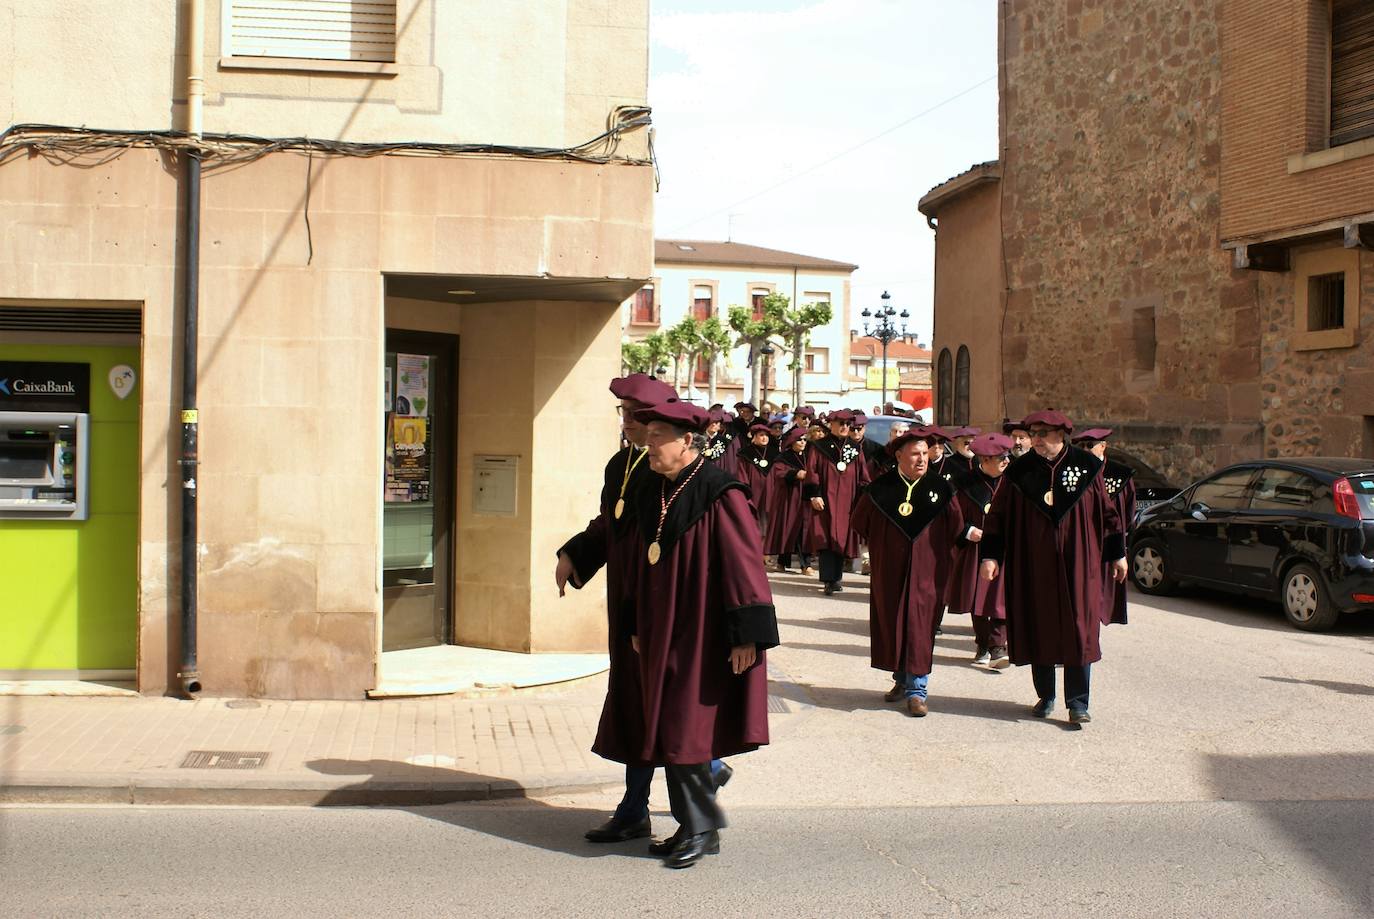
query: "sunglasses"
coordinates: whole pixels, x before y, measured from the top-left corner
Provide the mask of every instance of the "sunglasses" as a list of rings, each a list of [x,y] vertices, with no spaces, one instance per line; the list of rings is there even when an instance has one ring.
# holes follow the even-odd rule
[[[1029,436],[1033,439],[1043,439],[1052,433],[1059,430],[1058,428],[1044,428],[1042,429],[1033,429],[1028,432]]]

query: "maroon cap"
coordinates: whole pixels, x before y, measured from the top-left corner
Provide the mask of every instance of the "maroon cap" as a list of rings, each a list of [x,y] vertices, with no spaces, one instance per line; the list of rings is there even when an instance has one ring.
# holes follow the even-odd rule
[[[1073,436],[1072,440],[1075,442],[1095,442],[1107,440],[1113,433],[1112,429],[1104,428],[1094,428],[1085,430],[1080,433]]]
[[[757,413],[757,408],[752,403],[744,402],[736,402],[733,407],[738,411],[746,408]]]
[[[847,409],[838,409],[828,413],[827,423],[840,422],[847,424],[852,425],[854,418],[854,413]]]
[[[907,432],[893,439],[886,445],[886,449],[889,454],[894,456],[907,443],[918,440],[924,440],[929,444],[937,442],[941,437],[937,428],[920,425],[912,425]]]
[[[793,427],[786,432],[781,438],[780,445],[782,449],[788,449],[796,442],[804,438],[807,432],[805,427]]]
[[[977,456],[990,457],[997,457],[1009,453],[1015,444],[1009,436],[992,432],[988,432],[975,437],[970,444],[970,451]]]
[[[736,416],[733,412],[725,411],[723,413],[723,418],[725,422],[731,422],[735,420]]]
[[[701,407],[674,399],[660,403],[652,407],[638,410],[634,413],[635,420],[645,425],[656,420],[700,432],[704,429],[710,419],[710,413]]]
[[[943,429],[950,439],[961,437],[975,437],[982,433],[981,429],[974,427],[963,426]]]
[[[1002,426],[1003,433],[1009,435],[1018,430],[1027,430],[1027,426],[1025,421],[1014,420],[1005,418]]]
[[[671,385],[642,373],[635,373],[625,377],[613,379],[610,384],[610,391],[619,399],[631,400],[648,405],[654,405],[677,397],[677,393]]]
[[[814,408],[810,406],[800,406],[793,411],[794,416],[801,416],[811,418],[815,417],[816,412]]]
[[[722,409],[714,408],[709,410],[708,411],[708,422],[724,423],[726,414]]]
[[[1061,428],[1067,432],[1073,432],[1073,423],[1067,416],[1057,410],[1047,409],[1034,412],[1027,416],[1023,422],[1027,431],[1032,424],[1040,424],[1048,427]]]
[[[771,429],[767,424],[757,423],[753,423],[748,430],[748,433],[751,437],[756,434],[762,433],[771,435]]]
[[[868,421],[867,415],[863,412],[857,410],[852,412],[853,418],[851,425],[855,427],[867,425]]]

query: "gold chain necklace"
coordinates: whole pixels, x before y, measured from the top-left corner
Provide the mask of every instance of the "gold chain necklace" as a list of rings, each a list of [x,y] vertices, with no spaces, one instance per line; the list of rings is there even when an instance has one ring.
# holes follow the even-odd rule
[[[921,476],[914,480],[908,480],[898,467],[898,474],[900,479],[907,484],[907,489],[905,499],[897,508],[899,514],[904,517],[908,517],[912,514],[914,509],[910,499],[915,486],[921,481]]]
[[[634,448],[640,451],[638,456],[634,458],[632,463],[629,455],[627,455],[626,466],[621,485],[618,498],[614,508],[614,519],[620,519],[624,513],[625,507],[624,496],[631,476],[634,470],[647,454],[647,448]]]
[[[705,464],[703,460],[698,460],[696,465],[684,480],[680,483],[671,496],[667,496],[667,479],[662,484],[660,498],[660,517],[658,522],[654,539],[647,551],[647,557],[650,565],[655,565],[660,560],[662,551],[660,541],[669,508],[673,502],[685,489],[695,475]]]

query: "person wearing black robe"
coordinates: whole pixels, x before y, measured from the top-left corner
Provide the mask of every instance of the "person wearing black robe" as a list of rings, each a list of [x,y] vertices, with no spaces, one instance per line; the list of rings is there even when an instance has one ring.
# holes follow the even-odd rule
[[[856,503],[851,525],[869,544],[871,567],[870,614],[871,666],[892,674],[894,684],[884,697],[888,701],[904,700],[908,713],[919,718],[928,714],[928,679],[932,668],[935,628],[940,600],[936,586],[946,580],[956,544],[980,539],[982,532],[965,524],[954,486],[928,471],[928,450],[931,433],[926,427],[915,427],[892,442],[899,465],[870,484]]]
[[[1004,419],[1003,426],[1003,433],[1012,438],[1013,444],[1011,455],[1013,459],[1018,458],[1031,450],[1031,441],[1029,433],[1023,420]]]
[[[738,446],[735,442],[736,438],[733,424],[727,413],[720,409],[711,409],[708,413],[708,425],[705,431],[706,443],[702,452],[707,461],[716,465],[733,477],[737,477],[737,460]]]
[[[813,442],[807,453],[808,478],[803,487],[803,497],[808,500],[812,512],[807,526],[806,543],[807,551],[818,555],[819,576],[827,596],[841,590],[841,581],[847,560],[859,556],[859,536],[850,529],[850,516],[859,492],[868,481],[861,450],[848,439],[848,430],[854,414],[843,409],[828,413],[830,433]]]
[[[1112,618],[1104,603],[1104,571],[1120,582],[1126,575],[1124,530],[1115,502],[1106,494],[1101,459],[1067,443],[1073,423],[1059,411],[1035,411],[1025,419],[1034,449],[1010,464],[988,514],[980,550],[982,578],[1005,578],[1009,654],[1013,664],[1030,666],[1038,699],[1031,714],[1047,718],[1055,706],[1055,665],[1064,666],[1064,691],[1071,724],[1089,723],[1090,666],[1100,659],[1099,628]]]
[[[813,576],[812,558],[805,549],[803,535],[808,516],[811,512],[809,502],[802,498],[803,485],[808,475],[805,453],[809,449],[805,436],[806,426],[797,426],[787,431],[782,438],[780,455],[770,468],[772,477],[764,545],[766,557],[776,558],[776,571],[786,571],[790,566],[793,553],[797,554],[803,575]]]
[[[666,767],[671,810],[680,827],[671,837],[650,847],[669,867],[684,868],[720,850],[718,831],[726,825],[710,774],[709,760],[750,751],[768,743],[766,650],[778,644],[776,617],[748,489],[700,456],[706,412],[685,402],[666,402],[634,414],[647,428],[646,443],[652,475],[634,495],[635,520],[625,612],[620,621],[638,658],[639,693],[624,721],[599,726],[595,750],[602,755]]]
[[[1112,460],[1108,456],[1108,440],[1113,432],[1106,428],[1096,428],[1084,431],[1073,438],[1075,444],[1089,451],[1104,461],[1103,478],[1108,496],[1114,500],[1129,544],[1129,534],[1135,518],[1136,508],[1136,487],[1133,480],[1134,470],[1130,467]],[[1125,581],[1117,581],[1108,577],[1103,581],[1106,592],[1106,602],[1111,612],[1110,619],[1112,623],[1123,624],[1127,623],[1127,585]]]
[[[990,582],[979,577],[979,559],[976,547],[970,546],[957,551],[950,580],[949,611],[957,614],[966,613],[971,615],[976,645],[974,664],[1000,670],[1011,664],[1007,650],[1004,580],[1000,578]],[[1010,460],[1011,438],[997,433],[985,433],[972,438],[969,449],[977,459],[977,467],[958,495],[965,521],[981,529],[997,492],[1003,484],[1003,474]]]
[[[631,557],[636,506],[633,492],[651,476],[644,446],[647,429],[634,418],[634,412],[677,397],[672,386],[641,373],[611,380],[610,391],[619,401],[623,438],[630,444],[616,453],[606,465],[599,512],[582,533],[577,534],[559,549],[555,580],[562,597],[568,583],[580,591],[602,568],[606,568],[609,670],[607,692],[600,721],[630,724],[630,714],[639,708],[627,708],[627,701],[638,696],[638,659],[621,637],[627,567],[638,561]],[[611,819],[585,833],[587,839],[597,843],[618,842],[650,836],[649,799],[653,767],[636,764],[628,752],[638,747],[635,737],[627,730],[619,735],[625,744],[621,761],[626,762],[626,792]],[[721,762],[714,765],[718,785],[728,781],[731,770]]]
[[[777,448],[771,437],[770,429],[764,424],[756,423],[748,431],[748,441],[741,447],[737,456],[737,478],[748,487],[754,502],[761,536],[766,530],[766,521],[773,480],[770,469],[777,458]]]

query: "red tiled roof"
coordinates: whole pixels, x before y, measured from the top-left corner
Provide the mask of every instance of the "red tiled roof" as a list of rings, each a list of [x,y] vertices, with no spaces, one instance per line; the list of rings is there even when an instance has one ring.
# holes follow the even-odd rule
[[[850,263],[732,242],[693,240],[655,240],[655,263],[703,264],[812,269],[853,272],[858,266]]]
[[[899,340],[895,340],[888,345],[888,359],[923,360],[928,362],[932,360],[932,350]],[[862,357],[869,356],[881,358],[882,352],[882,343],[876,338],[860,336],[851,341],[851,357]]]

